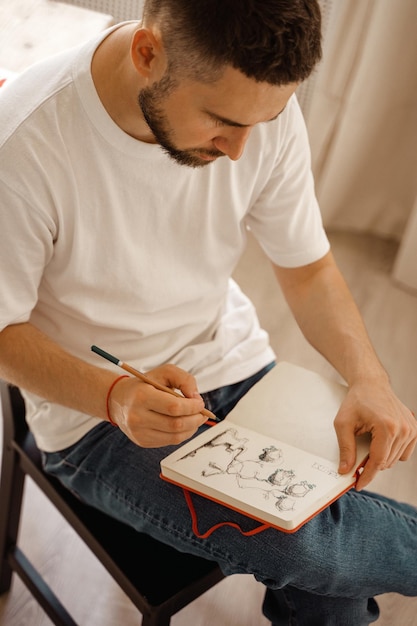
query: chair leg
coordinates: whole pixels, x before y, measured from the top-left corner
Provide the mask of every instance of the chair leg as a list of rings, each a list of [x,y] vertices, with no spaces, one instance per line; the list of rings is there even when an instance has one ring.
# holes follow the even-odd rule
[[[55,624],[61,626],[77,626],[74,621],[47,585],[43,581],[31,564],[17,546],[17,541],[23,497],[25,474],[19,466],[18,454],[12,448],[4,447],[0,480],[0,500],[2,504],[0,514],[0,595],[10,589],[13,571],[19,574],[23,581]]]
[[[26,586],[52,621],[55,626],[77,626],[77,624],[48,585],[45,582],[24,554],[16,546],[10,554],[9,558],[14,570],[20,577]]]
[[[16,545],[17,540],[23,495],[25,475],[19,467],[17,453],[11,448],[5,447],[3,450],[2,467],[0,477],[0,500],[1,504],[0,517],[0,594],[10,590],[12,573],[13,571],[8,560],[9,547]]]
[[[141,626],[170,626],[171,619],[170,616],[163,615],[157,614],[148,615],[144,614],[142,619]]]

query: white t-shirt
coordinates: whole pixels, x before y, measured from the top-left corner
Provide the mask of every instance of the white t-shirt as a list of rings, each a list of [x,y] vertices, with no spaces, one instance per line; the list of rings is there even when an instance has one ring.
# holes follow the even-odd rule
[[[90,72],[91,58],[103,35],[94,41],[32,67],[0,93],[1,124],[0,129],[0,330],[10,324],[30,321],[69,352],[101,367],[118,368],[101,360],[89,350],[93,343],[144,372],[163,363],[172,362],[195,375],[201,392],[244,379],[274,359],[266,333],[260,329],[254,307],[230,277],[245,246],[246,231],[250,228],[272,260],[280,266],[300,266],[319,259],[330,249],[314,194],[306,129],[295,97],[291,98],[284,112],[274,121],[253,128],[243,155],[236,163],[224,157],[201,169],[178,165],[158,146],[137,141],[120,129],[107,114],[96,93]],[[32,394],[25,393],[30,426],[40,448],[50,452],[72,445],[100,420],[48,402]]]

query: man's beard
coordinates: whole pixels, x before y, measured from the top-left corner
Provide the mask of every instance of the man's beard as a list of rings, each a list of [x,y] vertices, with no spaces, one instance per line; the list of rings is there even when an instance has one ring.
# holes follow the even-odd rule
[[[173,87],[173,82],[167,75],[158,82],[149,87],[145,88],[140,91],[138,97],[138,102],[145,120],[157,142],[167,154],[179,164],[194,167],[201,167],[209,164],[211,161],[199,158],[198,154],[204,155],[210,157],[214,157],[225,156],[222,152],[214,150],[179,150],[172,141],[173,132],[169,125],[165,116],[160,107],[161,103]]]

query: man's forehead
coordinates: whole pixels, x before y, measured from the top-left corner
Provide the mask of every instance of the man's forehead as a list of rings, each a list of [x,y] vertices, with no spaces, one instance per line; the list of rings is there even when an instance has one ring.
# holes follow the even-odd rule
[[[251,127],[251,125],[242,123],[217,114],[207,109],[203,109],[203,112],[214,120],[219,122],[227,126],[242,128],[246,128]],[[286,107],[284,106],[277,114],[270,118],[264,121],[268,122],[276,120]]]

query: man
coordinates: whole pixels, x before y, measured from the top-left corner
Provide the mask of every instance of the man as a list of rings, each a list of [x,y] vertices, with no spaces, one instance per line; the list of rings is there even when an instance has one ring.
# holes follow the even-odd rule
[[[371,623],[379,614],[372,595],[389,591],[417,595],[415,558],[404,558],[417,551],[417,513],[414,509],[361,491],[379,471],[409,458],[416,444],[417,428],[412,414],[391,391],[388,377],[373,350],[357,310],[331,255],[314,195],[306,133],[293,91],[320,59],[320,15],[316,0],[147,0],[142,23],[120,24],[91,42],[28,70],[3,91],[1,103],[1,279],[0,375],[24,389],[30,426],[44,455],[45,468],[86,501],[173,546],[218,561],[226,574],[251,573],[268,588],[263,610],[274,624],[354,625]],[[252,539],[224,529],[203,540],[193,535],[190,517],[180,490],[158,479],[160,459],[202,427],[204,403],[221,420],[238,400],[272,365],[274,356],[250,303],[230,277],[244,246],[248,226],[269,255],[282,290],[306,338],[331,362],[349,384],[349,392],[334,422],[340,446],[340,472],[348,472],[354,463],[356,433],[372,433],[371,454],[357,487],[290,537],[271,529]],[[150,378],[183,392],[181,399],[103,366],[89,349],[93,342],[147,373]],[[250,520],[202,498],[196,504],[207,526],[232,518],[244,527]]]

